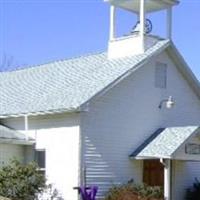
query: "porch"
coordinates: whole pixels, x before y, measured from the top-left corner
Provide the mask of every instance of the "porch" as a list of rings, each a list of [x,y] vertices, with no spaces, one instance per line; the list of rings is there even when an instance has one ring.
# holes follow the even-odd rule
[[[143,182],[144,182],[150,185],[158,185],[164,187],[164,196],[165,200],[170,200],[174,199],[172,190],[175,187],[177,171],[173,169],[176,167],[176,162],[180,161],[184,162],[193,161],[197,162],[200,161],[200,128],[197,126],[189,126],[185,127],[177,127],[163,128],[159,129],[154,133],[141,145],[130,155],[130,158],[139,160],[143,160]],[[183,176],[187,176],[187,174],[182,174]]]

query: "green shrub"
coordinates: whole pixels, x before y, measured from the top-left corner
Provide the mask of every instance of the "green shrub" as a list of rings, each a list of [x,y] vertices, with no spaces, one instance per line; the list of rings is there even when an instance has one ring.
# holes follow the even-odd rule
[[[37,169],[37,165],[33,163],[32,163],[25,165],[22,164],[16,160],[13,160],[9,165],[5,166],[0,169],[0,196],[7,197],[13,200],[32,200],[36,198],[38,194],[39,193],[43,192],[46,187],[45,181],[46,182],[44,175],[41,174]]]
[[[4,197],[2,197],[0,196],[0,200],[12,200]]]
[[[106,195],[105,200],[145,200],[162,200],[164,195],[163,196],[163,191],[162,187],[154,186],[155,187],[148,186],[144,184],[139,185],[132,183],[134,182],[129,182],[126,184],[120,185],[116,185],[110,188]]]
[[[186,198],[184,199],[189,200],[199,200],[200,198],[200,182],[196,177],[194,184],[193,182],[193,187],[188,188],[186,191]]]

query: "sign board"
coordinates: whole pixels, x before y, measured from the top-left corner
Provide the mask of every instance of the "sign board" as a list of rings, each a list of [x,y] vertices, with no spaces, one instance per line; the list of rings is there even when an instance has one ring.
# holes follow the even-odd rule
[[[185,153],[187,154],[196,155],[200,155],[200,144],[189,143],[185,145]]]

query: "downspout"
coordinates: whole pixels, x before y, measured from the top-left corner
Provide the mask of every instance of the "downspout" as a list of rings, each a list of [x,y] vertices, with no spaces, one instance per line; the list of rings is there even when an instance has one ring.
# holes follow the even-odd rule
[[[28,132],[29,128],[28,119],[28,115],[24,115],[24,126],[25,132],[26,140],[28,140]]]
[[[167,200],[171,200],[171,160],[169,159],[165,159],[165,161],[162,157],[160,160],[160,163],[162,163],[164,167],[164,199]]]
[[[145,0],[140,0],[140,34],[139,32],[140,36],[140,45],[141,45],[140,47],[141,53],[144,53],[145,49],[144,43],[145,35]]]

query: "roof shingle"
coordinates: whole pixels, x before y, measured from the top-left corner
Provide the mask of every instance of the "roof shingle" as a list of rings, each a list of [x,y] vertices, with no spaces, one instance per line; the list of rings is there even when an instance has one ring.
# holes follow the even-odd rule
[[[146,60],[151,57],[159,51],[163,50],[170,44],[169,40],[160,40],[152,47],[147,50],[144,54],[118,59],[108,60],[106,53],[103,53],[92,55],[56,62],[22,70],[12,72],[0,73],[0,117],[22,114],[27,114],[41,112],[47,112],[72,111],[76,111],[86,102],[109,85],[129,71],[133,69]]]
[[[129,156],[131,157],[142,158],[146,157],[147,158],[171,158],[177,149],[191,136],[200,128],[197,126],[186,126],[184,127],[171,127],[163,129],[159,129],[153,134],[139,147]]]

